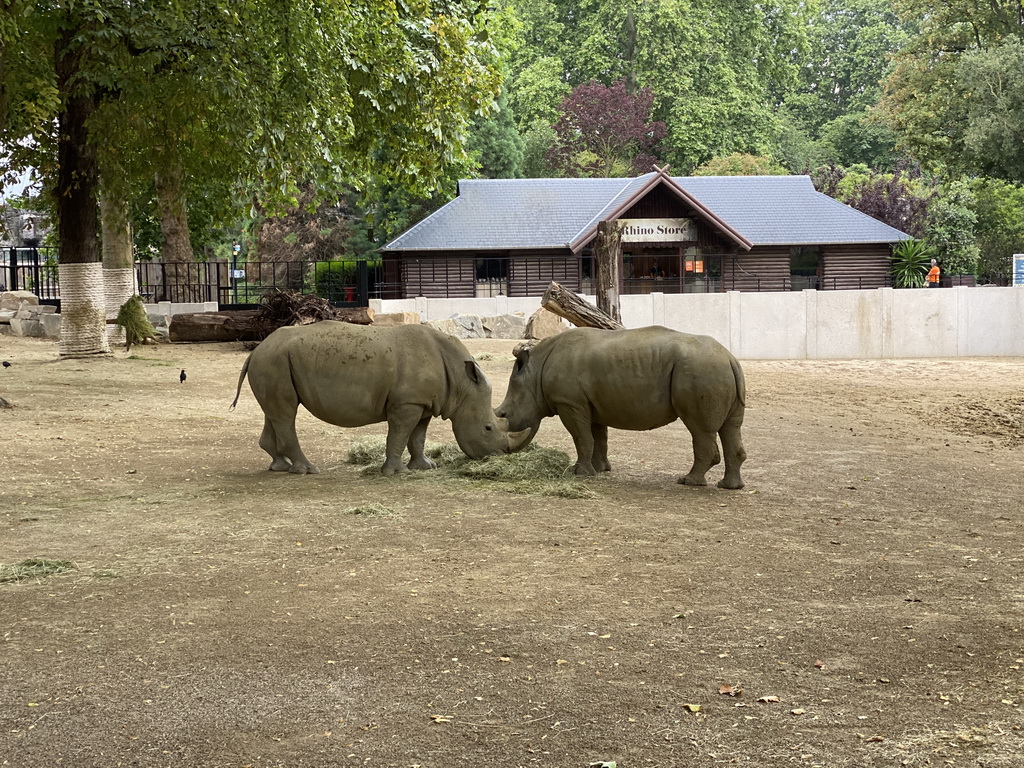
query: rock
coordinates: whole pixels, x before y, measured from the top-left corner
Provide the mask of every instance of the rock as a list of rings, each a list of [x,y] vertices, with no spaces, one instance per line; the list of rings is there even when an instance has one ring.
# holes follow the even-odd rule
[[[53,314],[56,312],[56,307],[51,305],[45,305],[33,304],[28,301],[22,301],[14,317],[21,319],[39,319],[42,315]]]
[[[482,319],[482,325],[488,338],[503,339],[522,339],[526,329],[526,319],[520,314],[508,314],[498,316],[486,317]]]
[[[484,338],[486,335],[479,316],[473,315],[456,314],[449,318],[454,323],[456,331],[453,335],[460,339],[477,338]]]
[[[451,317],[443,320],[428,321],[424,324],[437,330],[445,334],[453,336],[458,336],[460,329]]]
[[[29,304],[38,305],[39,301],[38,297],[29,291],[21,290],[16,291],[8,291],[0,294],[0,309],[9,310],[18,310],[23,302],[27,301]]]
[[[39,316],[38,319],[41,325],[45,337],[49,339],[60,339],[61,317],[59,314],[47,313]]]
[[[533,313],[526,325],[524,338],[538,340],[561,333],[570,327],[561,317],[541,307]]]
[[[417,325],[421,323],[420,313],[416,312],[399,312],[393,313],[375,314],[372,325],[380,327],[390,327],[404,325]]]
[[[41,322],[36,319],[16,318],[11,318],[10,325],[12,333],[16,336],[41,338],[45,338],[45,331]]]

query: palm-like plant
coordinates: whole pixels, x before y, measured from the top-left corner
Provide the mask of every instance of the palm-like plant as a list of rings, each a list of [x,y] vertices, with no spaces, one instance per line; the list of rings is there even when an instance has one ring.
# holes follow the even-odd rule
[[[894,246],[891,261],[891,268],[894,287],[901,288],[918,288],[924,286],[931,258],[933,258],[935,251],[933,247],[923,240],[908,239],[900,242]]]

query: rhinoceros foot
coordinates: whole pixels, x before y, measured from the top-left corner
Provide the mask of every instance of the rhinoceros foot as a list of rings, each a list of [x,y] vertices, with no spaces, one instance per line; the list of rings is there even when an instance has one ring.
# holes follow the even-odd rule
[[[681,477],[676,481],[680,484],[691,486],[706,486],[707,482],[705,476],[695,475],[692,473]]]
[[[724,478],[716,484],[720,488],[734,490],[742,489],[745,486],[742,480],[737,481],[731,480],[728,478]]]
[[[274,458],[272,463],[269,467],[269,471],[289,471],[292,465],[291,461],[285,457]]]
[[[319,469],[313,465],[297,462],[292,464],[288,471],[295,474],[319,474]]]
[[[575,475],[586,476],[596,476],[597,472],[592,464],[587,464],[577,463],[573,470]]]
[[[409,470],[427,470],[436,469],[436,463],[427,457],[423,457],[420,459],[414,459],[410,460],[407,466]]]

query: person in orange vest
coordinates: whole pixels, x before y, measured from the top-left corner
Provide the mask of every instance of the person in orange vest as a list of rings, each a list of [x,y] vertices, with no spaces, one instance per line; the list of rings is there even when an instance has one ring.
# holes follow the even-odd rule
[[[927,284],[929,288],[934,288],[939,287],[940,277],[940,270],[936,259],[931,259],[931,267],[927,275]]]

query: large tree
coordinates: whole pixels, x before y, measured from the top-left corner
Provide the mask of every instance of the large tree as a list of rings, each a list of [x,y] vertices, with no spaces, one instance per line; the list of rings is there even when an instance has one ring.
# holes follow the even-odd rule
[[[993,140],[1001,144],[1001,127],[994,131],[984,124],[988,120],[1002,118],[997,112],[1007,104],[1000,94],[985,95],[987,88],[994,84],[991,75],[1005,68],[1010,71],[1010,80],[1016,80],[1019,62],[999,57],[997,51],[1012,53],[1014,48],[1001,48],[1005,44],[1024,38],[1024,5],[1018,0],[992,0],[982,3],[975,0],[952,0],[939,4],[926,0],[894,0],[894,6],[903,18],[919,20],[917,30],[895,57],[895,67],[886,81],[880,112],[899,135],[900,143],[925,165],[934,168],[946,167],[969,172],[998,169],[979,168],[978,150]]]
[[[106,351],[102,308],[94,297],[98,263],[97,191],[100,168],[112,180],[103,186],[112,198],[126,192],[125,187],[160,172],[170,186],[184,186],[197,171],[233,177],[236,190],[273,208],[294,203],[300,184],[310,182],[325,196],[351,185],[364,190],[383,183],[430,190],[464,151],[464,141],[471,114],[491,108],[500,81],[492,48],[482,33],[478,2],[411,0],[397,5],[363,1],[336,5],[297,1],[125,3],[116,0],[8,1],[0,17],[4,48],[0,88],[4,110],[0,123],[0,151],[21,152],[25,142],[34,143],[40,161],[45,163],[56,123],[57,175],[52,187],[57,204],[60,233],[64,325],[77,341],[62,346],[62,355],[101,354]]]
[[[623,79],[609,87],[594,81],[578,86],[562,101],[560,117],[553,127],[558,140],[549,153],[549,163],[566,175],[612,177],[648,172],[655,160],[666,131],[664,123],[650,119],[655,95],[649,88],[630,94]]]

